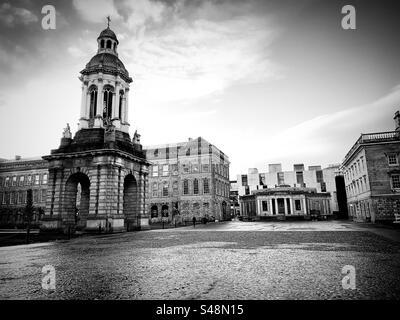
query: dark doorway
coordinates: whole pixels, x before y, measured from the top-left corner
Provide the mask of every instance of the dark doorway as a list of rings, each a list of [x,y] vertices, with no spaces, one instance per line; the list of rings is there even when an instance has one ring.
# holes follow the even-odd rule
[[[346,192],[344,176],[335,176],[336,189],[337,193],[337,198],[339,210],[338,218],[341,219],[348,219],[348,218],[347,197]]]

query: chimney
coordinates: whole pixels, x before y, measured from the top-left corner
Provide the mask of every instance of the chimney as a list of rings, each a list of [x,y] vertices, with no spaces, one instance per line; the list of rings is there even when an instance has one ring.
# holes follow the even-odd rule
[[[394,117],[395,123],[395,129],[396,131],[400,131],[400,112],[398,111],[397,110]]]

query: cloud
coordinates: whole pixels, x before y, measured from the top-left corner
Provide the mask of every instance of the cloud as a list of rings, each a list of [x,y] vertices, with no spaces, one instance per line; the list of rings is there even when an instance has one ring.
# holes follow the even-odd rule
[[[367,133],[383,131],[390,131],[394,130],[393,116],[398,107],[400,99],[400,86],[395,86],[388,94],[377,100],[368,104],[363,105],[328,114],[322,115],[295,125],[265,139],[265,137],[262,142],[257,139],[253,139],[254,146],[248,146],[254,150],[258,150],[254,156],[255,158],[263,159],[263,166],[270,161],[285,162],[290,165],[296,162],[316,162],[323,161],[328,153],[337,157],[331,159],[330,163],[341,162],[347,152],[359,137],[361,133]],[[256,148],[257,144],[262,146],[262,148]]]
[[[116,9],[114,5],[114,0],[84,0],[86,1],[78,0],[73,0],[73,5],[78,12],[82,18],[89,22],[96,23],[106,22],[106,18],[109,14],[114,20],[122,20]]]
[[[30,11],[24,8],[18,8],[13,6],[9,3],[5,2],[0,7],[0,23],[8,27],[14,27],[17,25],[27,25],[34,22],[38,22],[38,17]]]

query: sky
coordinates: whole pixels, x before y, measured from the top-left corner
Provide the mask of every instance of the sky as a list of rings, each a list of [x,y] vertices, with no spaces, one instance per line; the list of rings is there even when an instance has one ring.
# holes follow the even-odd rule
[[[119,56],[132,76],[129,118],[131,135],[138,129],[143,145],[174,143],[201,136],[220,149],[230,158],[230,179],[254,167],[265,173],[269,163],[282,163],[284,170],[291,170],[294,163],[325,166],[341,162],[361,133],[394,130],[393,114],[400,109],[400,21],[396,1],[284,0],[277,1],[193,0],[45,0],[0,0],[0,158],[45,156],[59,146],[63,129],[68,122],[75,135],[80,114],[81,90],[79,73],[97,50],[97,37],[106,26],[106,16],[111,15],[111,27],[119,39]],[[342,6],[352,4],[356,10],[356,30],[342,29]],[[49,4],[56,8],[56,30],[42,29],[42,7]]]

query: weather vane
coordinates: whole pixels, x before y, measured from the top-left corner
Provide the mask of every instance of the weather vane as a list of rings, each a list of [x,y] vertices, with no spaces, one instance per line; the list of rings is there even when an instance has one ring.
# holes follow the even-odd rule
[[[108,27],[109,29],[111,19],[110,16],[107,16],[107,19]]]

